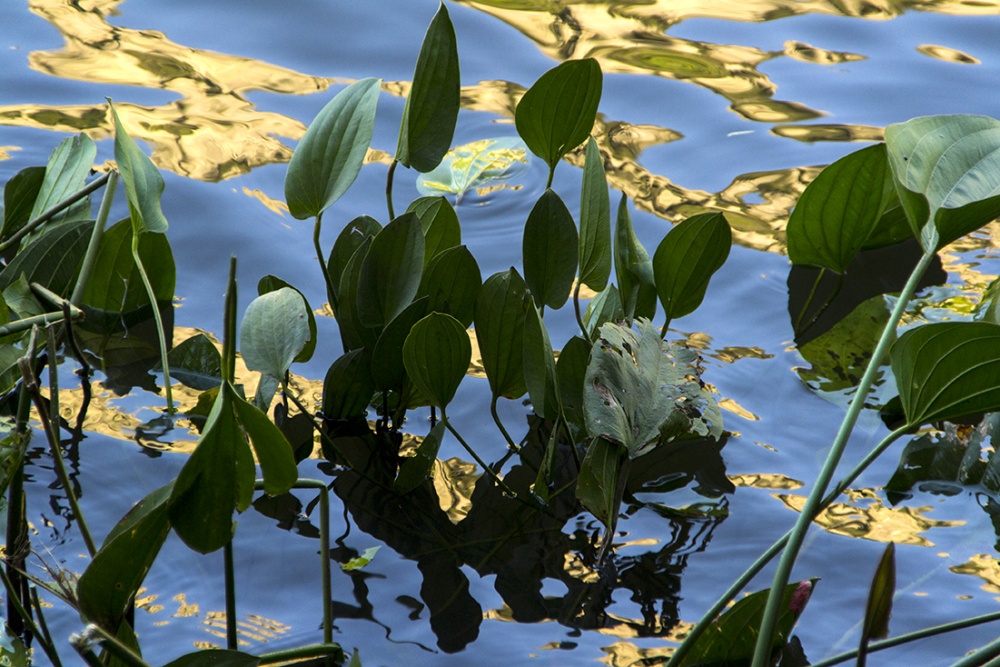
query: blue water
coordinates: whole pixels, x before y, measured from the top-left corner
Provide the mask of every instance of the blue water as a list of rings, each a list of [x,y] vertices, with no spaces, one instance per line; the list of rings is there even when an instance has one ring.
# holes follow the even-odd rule
[[[1000,115],[996,84],[1000,77],[1000,6],[983,5],[981,17],[914,11],[881,21],[816,13],[763,22],[693,18],[669,27],[665,35],[698,43],[749,47],[770,55],[756,67],[776,88],[771,97],[822,112],[816,118],[787,122],[751,120],[733,110],[728,99],[695,81],[629,73],[607,73],[600,111],[605,120],[670,128],[683,138],[645,148],[636,165],[687,190],[717,193],[748,174],[826,164],[863,144],[785,139],[771,131],[776,125],[849,124],[879,127],[918,115],[949,113]],[[744,239],[714,279],[702,309],[674,323],[676,337],[698,333],[709,342],[705,379],[758,419],[725,413],[727,430],[735,432],[722,453],[728,475],[778,474],[810,484],[840,420],[843,408],[809,390],[792,370],[806,364],[794,349],[786,302],[787,258]],[[408,82],[423,32],[438,4],[433,0],[165,3],[131,0],[106,19],[114,27],[162,32],[175,45],[249,58],[337,82],[370,76]],[[466,650],[450,655],[436,645],[426,610],[413,611],[426,592],[416,563],[384,547],[360,576],[334,571],[337,642],[359,649],[365,665],[636,664],[607,654],[620,641],[651,651],[668,645],[662,638],[575,630],[552,621],[527,624],[504,621],[494,575],[481,576],[468,564],[459,568],[486,618]],[[214,183],[166,172],[165,209],[178,268],[176,324],[218,332],[229,256],[239,257],[240,311],[251,301],[258,278],[270,272],[299,287],[317,308],[324,299],[321,278],[313,260],[310,224],[275,214],[243,190],[282,200],[285,165],[279,161]],[[53,146],[68,133],[5,122],[4,112],[24,106],[102,105],[107,95],[119,102],[158,107],[181,99],[179,92],[116,81],[77,80],[40,73],[28,66],[31,53],[61,49],[59,31],[21,2],[0,5],[0,147],[16,147],[0,165],[2,182],[28,165],[44,164]],[[921,532],[934,546],[901,546],[893,634],[994,610],[998,583],[950,571],[978,554],[993,559],[994,529],[968,493],[950,498],[921,494],[908,503],[928,520],[962,522]],[[240,618],[247,623],[249,651],[265,651],[320,641],[318,543],[252,511],[240,517],[236,540]],[[138,611],[137,624],[148,660],[160,665],[204,642],[225,643],[209,632],[210,613],[224,610],[220,555],[199,557],[171,538],[145,584],[161,610]],[[823,578],[796,631],[812,660],[854,647],[868,583],[884,544],[813,530],[794,575]],[[728,500],[729,517],[686,556],[680,593],[680,619],[692,623],[721,590],[795,519],[770,489],[741,486]],[[85,511],[99,536],[138,498],[176,474],[186,456],[169,452],[154,458],[134,443],[93,432],[84,441],[79,473]],[[459,42],[464,86],[496,80],[527,86],[556,62],[521,30],[472,5],[449,3]],[[484,277],[519,262],[521,226],[544,181],[544,170],[536,159],[520,190],[460,204],[464,241],[478,258]],[[85,566],[82,541],[48,503],[64,504],[45,458],[33,468],[28,511],[47,559],[79,573]],[[998,634],[989,626],[873,655],[869,665],[945,665]],[[385,221],[384,164],[366,165],[351,191],[325,215],[323,246],[329,248],[341,224],[363,212]],[[487,461],[501,457],[504,446],[481,417],[487,383],[467,379],[448,413]],[[254,114],[277,114],[305,126],[340,86],[306,95],[250,90],[239,92]],[[638,556],[669,541],[670,523],[644,508],[618,525],[637,545],[622,547],[619,556]],[[463,110],[454,143],[514,133],[509,119],[498,113]],[[292,370],[318,380],[340,350],[334,321],[319,317],[319,344],[313,360]],[[392,153],[404,100],[383,92],[372,147]],[[823,66],[779,55],[789,39],[867,58]],[[346,548],[360,551],[379,544],[334,508],[333,531]],[[885,434],[874,415],[865,415],[849,447],[846,461],[855,461]],[[667,219],[632,207],[636,231],[651,251],[669,227]],[[579,194],[580,169],[563,163],[553,184],[574,210]],[[896,468],[897,448],[862,477],[857,487],[880,488]],[[980,59],[979,65],[942,61],[916,51],[920,44],[944,45]],[[48,619],[57,638],[80,630],[80,620],[56,603]],[[500,413],[516,438],[525,431],[526,409],[518,402],[504,402]],[[640,619],[640,606],[619,588],[607,612],[614,617]],[[565,310],[546,317],[555,342],[571,336],[576,324]],[[397,210],[416,195],[413,173],[399,169],[395,189]],[[760,348],[764,356],[724,363],[710,354],[735,346]],[[141,392],[119,402],[127,414],[160,405],[161,398]],[[996,249],[990,244],[978,251],[979,272],[989,277],[1000,272]],[[703,500],[688,488],[655,500],[676,507]],[[266,638],[253,614],[287,625]],[[567,585],[547,578],[542,594],[561,598]],[[456,442],[447,440],[439,458],[467,457]],[[73,12],[73,2],[37,1],[31,5]],[[564,528],[594,530],[594,521],[582,514]],[[315,462],[305,462],[301,475],[328,479]],[[111,157],[111,141],[99,140],[98,164]],[[179,594],[199,611],[181,618]],[[915,532],[899,518],[898,535],[901,540]],[[424,415],[414,416],[411,429],[421,435]],[[291,149],[294,137],[274,136]],[[752,588],[770,585],[763,576]]]

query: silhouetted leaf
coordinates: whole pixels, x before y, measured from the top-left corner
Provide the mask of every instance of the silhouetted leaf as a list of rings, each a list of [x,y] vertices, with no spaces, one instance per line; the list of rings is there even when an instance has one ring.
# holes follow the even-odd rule
[[[402,495],[408,493],[427,480],[438,452],[446,428],[444,422],[438,422],[419,445],[414,456],[401,459],[399,472],[393,486],[394,490]]]
[[[885,638],[889,633],[889,623],[891,616],[896,585],[896,572],[894,543],[890,542],[884,551],[874,575],[870,588],[862,627],[859,650],[863,653],[867,651],[867,646],[870,640]]]
[[[218,649],[207,649],[184,655],[166,665],[165,667],[257,667],[260,663],[260,658],[238,651]]]
[[[451,401],[467,371],[471,360],[471,344],[465,327],[451,315],[432,312],[413,326],[403,346],[403,357],[406,370],[415,387],[434,405],[443,408]]]
[[[523,333],[526,310],[529,306],[526,300],[526,284],[513,267],[506,271],[494,274],[487,279],[480,290],[475,312],[475,328],[484,368],[494,397],[502,396],[512,399],[520,398],[526,391],[523,361]]]
[[[426,268],[417,295],[429,297],[430,303],[428,310],[447,313],[459,320],[466,327],[470,326],[474,319],[476,305],[482,282],[480,271],[475,259],[466,246],[458,246],[440,253]]]
[[[303,219],[319,215],[344,194],[359,174],[372,137],[380,84],[380,79],[366,78],[351,84],[335,96],[318,114],[297,146],[289,163],[285,181],[285,196],[292,217]]]
[[[46,231],[18,253],[15,257],[0,273],[0,291],[5,290],[24,274],[28,283],[37,282],[57,294],[68,297],[75,280],[86,249],[94,223],[89,220],[63,224]]]
[[[382,327],[392,321],[412,300],[419,288],[424,261],[424,242],[420,219],[413,213],[404,213],[385,226],[373,240],[361,266],[358,285],[357,300],[358,315],[362,324],[369,327]]]
[[[635,234],[627,205],[627,200],[624,193],[620,200],[616,222],[614,252],[616,277],[625,319],[629,321],[635,318],[653,319],[657,304],[657,294],[654,277],[652,263],[647,252]]]
[[[548,306],[557,310],[566,302],[571,292],[577,266],[578,234],[571,214],[557,194],[548,188],[538,200],[530,212],[524,228],[522,245],[524,276],[525,281],[539,307]]]
[[[668,321],[694,312],[703,300],[711,277],[726,262],[732,243],[732,237],[729,225],[722,213],[706,213],[693,216],[680,223],[667,234],[658,246],[653,259],[653,274],[658,295]]]
[[[187,386],[200,391],[204,391],[220,385],[222,381],[221,356],[216,346],[205,334],[199,333],[185,340],[170,351],[168,358],[172,377]]]
[[[371,375],[376,390],[401,390],[406,376],[402,347],[414,324],[426,316],[430,310],[428,298],[420,298],[409,305],[384,328],[372,352]]]
[[[425,267],[441,252],[461,244],[461,229],[458,217],[453,207],[444,197],[436,196],[420,197],[410,204],[406,211],[415,213],[421,222],[425,244],[424,263]]]
[[[329,419],[345,420],[363,415],[373,396],[375,389],[371,368],[371,354],[364,348],[357,348],[346,353],[337,359],[328,370],[324,382],[322,409],[325,417]]]
[[[374,348],[378,333],[376,329],[363,324],[359,312],[359,284],[364,262],[373,241],[373,237],[367,237],[356,249],[344,268],[340,288],[340,300],[337,315],[337,323],[340,330],[342,343],[345,351],[362,347],[366,347],[370,350]]]
[[[369,216],[359,216],[348,223],[338,236],[334,243],[327,261],[327,266],[334,289],[335,295],[339,299],[341,281],[346,265],[357,249],[367,238],[375,236],[382,228],[381,224]]]

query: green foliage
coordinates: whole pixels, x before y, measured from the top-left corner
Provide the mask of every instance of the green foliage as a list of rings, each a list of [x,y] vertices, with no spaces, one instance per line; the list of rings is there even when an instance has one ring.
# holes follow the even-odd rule
[[[46,167],[28,167],[15,174],[4,186],[4,206],[3,225],[0,229],[0,240],[6,241],[31,220],[31,213],[45,177]]]
[[[199,333],[185,340],[170,351],[169,358],[174,378],[189,387],[196,390],[205,391],[219,386],[222,381],[222,366],[221,355],[212,341],[204,334]]]
[[[372,137],[379,91],[380,79],[368,78],[353,83],[339,93],[320,111],[299,143],[289,164],[285,182],[285,196],[291,215],[298,219],[318,216],[344,194],[359,174]]]
[[[472,188],[489,188],[524,171],[529,162],[526,145],[518,137],[500,137],[498,138],[477,140],[449,150],[437,167],[417,179],[417,190],[426,195],[455,194],[458,202]]]
[[[407,377],[403,359],[403,345],[413,326],[430,312],[430,301],[427,297],[418,299],[407,306],[385,327],[372,351],[371,376],[374,381],[376,390],[402,390],[404,381]]]
[[[109,103],[114,121],[115,129],[115,157],[124,187],[129,207],[134,234],[142,234],[146,232],[165,233],[168,227],[167,221],[163,215],[160,201],[164,187],[164,182],[157,168],[126,132],[122,125],[114,105],[109,99]]]
[[[895,545],[891,541],[887,546],[876,569],[870,588],[862,626],[859,652],[865,654],[870,639],[880,639],[889,636],[889,623],[891,615],[896,585]]]
[[[256,667],[261,663],[260,658],[239,651],[219,649],[206,649],[185,655],[167,664],[166,667]]]
[[[284,288],[289,288],[297,292],[305,304],[305,311],[307,315],[309,339],[293,360],[298,363],[304,363],[310,360],[315,350],[317,334],[317,330],[315,316],[304,294],[298,289],[273,275],[266,275],[259,280],[257,285],[258,297]]]
[[[23,276],[29,284],[36,282],[59,295],[68,297],[71,291],[86,249],[93,223],[88,221],[78,221],[58,226],[44,232],[17,255],[0,273],[0,291],[4,291]]]
[[[471,325],[474,319],[476,305],[482,284],[481,274],[476,260],[466,246],[457,246],[444,251],[435,257],[425,269],[417,295],[418,297],[427,296],[429,300],[429,310],[450,314],[467,327]]]
[[[586,147],[580,210],[579,275],[579,282],[598,292],[605,289],[610,275],[612,263],[610,221],[610,199],[603,161],[596,141],[590,136]]]
[[[450,403],[469,366],[471,359],[471,344],[465,327],[452,316],[440,313],[430,313],[413,326],[403,345],[403,357],[406,370],[418,390],[435,406],[443,408]]]
[[[629,459],[627,450],[619,443],[599,437],[592,441],[583,460],[580,471],[576,488],[576,496],[583,506],[605,525],[605,541],[610,542],[613,538],[624,488]]]
[[[691,313],[700,305],[704,298],[711,277],[723,265],[729,254],[732,242],[730,226],[722,213],[707,213],[694,216],[680,223],[667,234],[658,246],[653,259],[653,273],[658,296],[668,321]]]
[[[34,219],[83,188],[93,166],[97,151],[95,144],[87,135],[81,134],[62,141],[53,152],[45,169],[44,179],[32,206],[29,219]],[[66,220],[69,212],[63,212],[60,217]],[[89,206],[83,206],[85,213],[89,213]]]
[[[526,314],[531,307],[527,297],[527,288],[519,273],[512,267],[506,271],[492,275],[484,282],[476,305],[475,316],[475,329],[484,367],[494,398],[501,396],[512,399],[521,398],[527,391],[524,369],[524,328]]]
[[[420,219],[413,213],[404,213],[384,227],[373,239],[361,265],[357,286],[357,299],[358,315],[362,325],[368,327],[382,327],[392,321],[412,300],[419,289],[424,261],[425,246]]]
[[[331,279],[335,297],[339,298],[342,278],[348,263],[359,247],[368,239],[378,234],[383,226],[370,216],[362,215],[349,222],[337,237],[327,259],[327,268]]]
[[[414,456],[405,458],[400,467],[399,473],[393,485],[394,490],[405,495],[425,482],[431,471],[439,450],[446,426],[444,422],[439,422],[429,432],[417,448]]]
[[[578,233],[571,214],[557,194],[548,188],[533,207],[525,224],[522,245],[524,279],[538,306],[557,309],[563,306],[569,297],[577,267]]]
[[[414,212],[421,221],[425,244],[424,261],[425,267],[440,253],[461,244],[461,229],[458,217],[453,207],[444,197],[436,196],[429,196],[417,199],[410,204],[406,212]]]
[[[345,420],[362,416],[375,391],[375,384],[371,371],[372,361],[370,352],[364,348],[357,348],[346,353],[337,359],[330,367],[324,380],[322,407],[323,414],[327,419]]]
[[[634,318],[652,319],[656,313],[657,293],[651,260],[635,233],[627,206],[627,201],[623,193],[619,204],[615,230],[614,259],[615,270],[624,319],[630,322]]]
[[[282,380],[291,365],[312,339],[309,324],[309,310],[301,294],[291,287],[281,287],[275,291],[265,292],[253,300],[245,311],[240,329],[240,350],[249,369]],[[269,404],[269,398],[263,405]]]
[[[562,409],[552,345],[540,313],[535,307],[529,306],[524,316],[523,339],[523,374],[534,412],[545,419],[555,420],[560,418]]]

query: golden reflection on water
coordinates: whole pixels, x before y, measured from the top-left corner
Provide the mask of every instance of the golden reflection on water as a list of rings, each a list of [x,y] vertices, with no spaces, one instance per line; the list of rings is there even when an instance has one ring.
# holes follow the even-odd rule
[[[984,582],[981,588],[986,591],[999,597],[995,598],[1000,602],[1000,563],[995,555],[979,554],[972,556],[967,562],[960,565],[953,566],[949,568],[952,573],[979,576]]]

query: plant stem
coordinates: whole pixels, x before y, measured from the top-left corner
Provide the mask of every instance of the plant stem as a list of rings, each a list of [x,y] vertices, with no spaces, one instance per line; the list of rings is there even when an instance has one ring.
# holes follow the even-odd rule
[[[390,221],[395,218],[392,194],[394,174],[398,161],[394,159],[388,168],[386,186],[386,195],[388,215]]]
[[[468,452],[484,471],[497,485],[501,491],[515,498],[518,498],[517,494],[507,486],[503,480],[484,462],[466,442],[451,424],[446,415],[444,407],[441,407],[441,420],[444,425]]]
[[[279,663],[283,663],[288,661],[334,655],[343,655],[343,651],[342,646],[329,642],[323,644],[313,645],[262,654],[258,656],[260,665],[267,665]]]
[[[322,211],[316,218],[313,234],[313,243],[324,280],[326,288],[327,296],[328,300],[335,317],[338,315],[338,301],[337,296],[327,262],[324,258],[321,244],[320,235],[322,224]]]
[[[723,610],[786,545],[792,533],[791,529],[776,541],[747,568],[704,614],[671,656],[666,667],[674,667],[680,664],[694,646],[701,635],[708,629]],[[907,432],[908,427],[904,426],[887,435],[857,466],[848,473],[820,503],[819,511],[824,510],[840,496],[872,462],[902,435]]]
[[[18,592],[14,588],[15,584],[0,567],[0,576],[7,591],[8,597],[8,604],[12,606],[20,618],[30,627],[32,635],[38,641],[46,655],[55,667],[61,667],[61,663],[46,629],[44,633],[34,622],[28,610],[23,605]]]
[[[86,197],[104,185],[110,179],[110,173],[100,176],[83,188],[44,212],[34,219],[30,221],[10,237],[0,244],[0,252],[13,246],[26,236],[60,212],[80,200]]]
[[[16,446],[16,453],[11,455],[10,472],[7,478],[7,497],[6,556],[4,566],[0,571],[5,571],[13,583],[8,586],[7,611],[8,623],[16,634],[23,634],[24,624],[17,622],[21,617],[16,608],[24,580],[20,572],[24,567],[25,558],[30,549],[23,485],[24,476],[23,463],[31,432],[27,426],[30,415],[31,402],[28,391],[22,386],[18,391],[18,406],[14,430]],[[34,354],[32,348],[28,354]],[[17,589],[13,590],[16,582]]]
[[[96,262],[101,242],[116,190],[119,177],[118,170],[112,170],[107,175],[107,184],[88,246],[70,301],[75,306],[80,306]]]
[[[236,256],[231,256],[230,261],[230,266],[227,284],[227,288],[224,299],[223,328],[223,350],[221,362],[223,380],[233,383],[235,378],[236,337],[236,309],[237,293],[236,270]]]
[[[232,539],[224,545],[224,567],[227,647],[230,650],[236,650],[238,646],[236,619],[235,585],[234,564]]]
[[[665,340],[665,337],[669,328],[671,321],[671,317],[666,317],[660,333],[661,340]]]
[[[53,665],[53,667],[62,667],[61,661],[57,653],[54,648],[54,643],[45,620],[37,589],[33,584],[30,588],[31,605],[38,619],[37,624],[40,631],[39,642],[43,644],[43,648]],[[45,649],[45,643],[51,648],[51,652]]]
[[[133,228],[131,249],[134,261],[144,285],[152,310],[157,329],[159,341],[161,361],[164,378],[164,384],[168,416],[172,418],[174,414],[174,408],[172,398],[172,386],[167,355],[167,347],[166,334],[160,314],[158,304],[151,284],[139,254],[139,236]]]
[[[1000,639],[997,639],[954,663],[951,667],[978,667],[986,665],[988,667],[995,667],[998,663],[994,660],[1000,656]]]
[[[840,461],[849,438],[882,362],[896,333],[896,328],[924,272],[937,253],[931,251],[925,253],[911,274],[886,325],[871,357],[824,464],[793,529],[775,573],[762,620],[754,655],[753,667],[766,667],[770,658],[775,629],[785,588],[790,578],[792,569],[812,521],[820,510],[821,501]]]
[[[896,647],[910,642],[990,622],[1000,621],[1000,611],[926,628],[880,641],[871,642],[868,646],[869,653]],[[849,661],[857,656],[859,650],[855,649],[811,664],[813,667],[830,667],[834,665]]]
[[[579,296],[581,288],[581,283],[577,280],[573,294],[574,310],[577,322],[581,330],[583,336],[588,342],[592,342],[592,341],[584,323],[580,307]]]
[[[89,644],[92,642],[92,636],[97,635],[99,640],[107,652],[129,667],[152,667],[128,647],[102,628],[96,625],[92,624],[87,626],[82,637],[76,636],[70,640],[74,647],[82,654],[81,649],[91,651]]]
[[[555,165],[554,164],[550,166],[548,177],[546,184],[546,190],[550,189],[552,185],[554,178]]]
[[[4,337],[13,334],[25,331],[35,326],[42,326],[64,320],[64,313],[60,312],[52,312],[17,320],[4,325],[0,326],[0,337]],[[80,314],[76,319],[81,319],[83,315],[82,311],[76,310]]]
[[[490,408],[492,417],[506,441],[510,450],[518,452],[520,448],[515,444],[499,417],[497,409],[498,396],[493,395]]]

